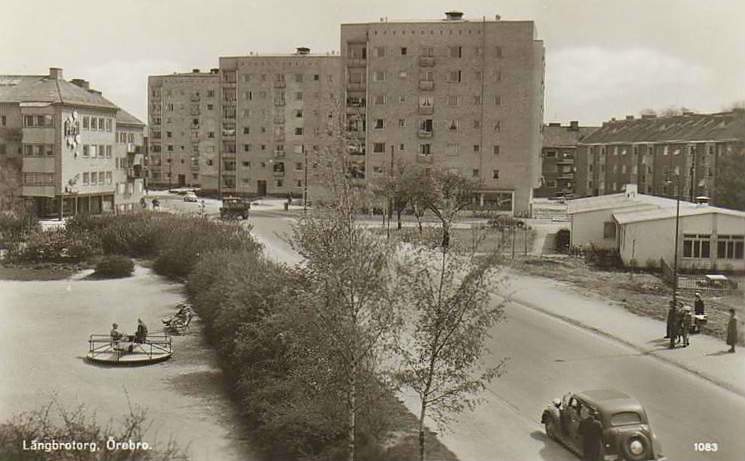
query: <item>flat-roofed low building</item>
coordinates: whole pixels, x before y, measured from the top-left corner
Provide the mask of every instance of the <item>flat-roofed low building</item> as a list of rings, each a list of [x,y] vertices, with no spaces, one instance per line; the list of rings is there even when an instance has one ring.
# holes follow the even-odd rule
[[[116,185],[120,183],[128,184],[134,181],[124,170],[118,167],[115,152],[118,114],[122,110],[90,87],[89,83],[82,79],[64,80],[62,68],[50,68],[48,75],[0,75],[0,163],[14,166],[19,186],[17,192],[40,217],[63,216],[80,213],[103,213],[116,211],[117,200],[129,200],[116,194]]]
[[[679,210],[677,200],[637,193],[636,185],[627,185],[624,193],[577,199],[567,202],[571,225],[570,238],[572,247],[611,249],[617,251],[625,265],[640,267],[659,267],[662,259],[670,266],[674,261],[676,232],[676,213],[678,217],[678,260],[680,269],[714,269],[734,271],[745,271],[745,212],[710,206],[705,203],[680,202]]]

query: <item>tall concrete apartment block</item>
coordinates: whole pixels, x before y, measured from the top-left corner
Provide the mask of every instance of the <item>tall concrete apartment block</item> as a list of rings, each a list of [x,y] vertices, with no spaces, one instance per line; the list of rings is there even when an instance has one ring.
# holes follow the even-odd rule
[[[532,191],[539,186],[541,170],[541,134],[543,119],[544,73],[545,63],[543,42],[537,39],[535,25],[532,21],[464,20],[461,12],[448,12],[443,20],[380,22],[341,24],[341,47],[347,122],[353,136],[365,139],[365,147],[359,154],[367,181],[390,173],[390,163],[399,161],[460,170],[461,174],[480,181],[479,201],[481,205],[525,215],[531,212]]]
[[[222,195],[283,195],[304,196],[307,192],[307,177],[308,157],[315,158],[315,154],[334,139],[328,133],[338,121],[341,113],[340,57],[334,54],[311,54],[309,48],[299,47],[294,54],[255,55],[220,58],[220,137],[219,189]]]
[[[164,187],[199,186],[205,189],[218,189],[219,153],[220,107],[220,80],[217,68],[205,73],[195,69],[190,73],[175,73],[170,75],[150,76],[148,81],[149,153],[149,184],[156,187]]]
[[[0,170],[4,170],[2,187],[5,197],[0,197],[0,212],[24,203],[40,217],[61,217],[82,213],[102,214],[135,210],[143,193],[142,163],[143,123],[105,98],[82,79],[65,80],[61,68],[50,68],[48,75],[0,75]]]

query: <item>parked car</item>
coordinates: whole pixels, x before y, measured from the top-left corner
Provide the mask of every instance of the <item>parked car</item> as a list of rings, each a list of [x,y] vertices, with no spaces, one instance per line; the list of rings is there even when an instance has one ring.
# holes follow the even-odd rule
[[[220,218],[230,220],[241,218],[245,220],[249,215],[250,205],[251,207],[250,201],[242,199],[238,197],[225,197],[222,201],[223,205],[220,209]]]
[[[603,459],[614,459],[631,461],[664,460],[661,445],[652,431],[646,412],[638,401],[624,393],[616,390],[592,390],[579,393],[567,393],[560,399],[555,399],[543,412],[541,419],[548,437],[561,443],[576,454],[582,456],[582,436],[578,434],[578,428],[581,421],[589,415],[591,408],[595,410],[604,429]]]
[[[512,227],[522,228],[525,224],[525,222],[521,220],[513,218],[512,216],[505,214],[501,214],[492,217],[487,220],[487,226],[495,228],[499,230],[505,230]]]
[[[196,194],[192,191],[189,191],[185,193],[183,200],[186,202],[197,202],[198,198]]]

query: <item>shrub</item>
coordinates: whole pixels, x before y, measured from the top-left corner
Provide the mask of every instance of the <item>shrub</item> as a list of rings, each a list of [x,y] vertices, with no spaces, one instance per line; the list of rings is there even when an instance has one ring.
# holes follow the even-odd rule
[[[25,244],[17,247],[9,255],[9,259],[20,262],[37,263],[41,262],[64,263],[78,263],[100,253],[100,247],[96,239],[89,233],[69,231],[65,229],[56,228],[43,231],[38,231],[31,234]]]
[[[37,218],[32,213],[24,211],[17,213],[0,213],[0,248],[19,241],[24,240],[30,234],[41,230],[40,224]]]
[[[15,415],[0,425],[0,459],[18,461],[109,461],[113,460],[142,461],[161,460],[184,461],[188,460],[187,453],[172,441],[161,447],[143,438],[143,433],[149,425],[143,409],[130,407],[130,411],[115,428],[112,423],[102,426],[95,421],[95,413],[89,412],[83,405],[71,411],[55,401],[38,410]],[[84,450],[29,450],[23,448],[30,446],[33,440],[39,443],[55,441],[63,443],[70,442],[89,443]],[[134,449],[121,449],[113,451],[106,449],[106,442],[110,437],[119,442],[149,443],[147,449],[138,446]],[[95,450],[90,448],[90,443],[95,443]]]
[[[134,263],[129,257],[121,255],[107,255],[102,258],[95,267],[95,276],[101,278],[121,278],[130,276],[134,269]]]

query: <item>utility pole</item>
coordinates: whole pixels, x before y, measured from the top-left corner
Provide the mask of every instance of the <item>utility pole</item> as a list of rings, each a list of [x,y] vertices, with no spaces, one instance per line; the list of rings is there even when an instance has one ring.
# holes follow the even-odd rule
[[[303,193],[303,214],[306,215],[307,213],[308,186],[308,171],[307,150],[303,147],[304,157],[304,177],[303,188],[304,186]]]
[[[680,203],[681,195],[681,186],[680,175],[677,176],[678,189],[676,199],[676,207],[675,230],[674,247],[673,270],[673,295],[672,300],[677,309],[677,300],[678,278],[677,272],[678,270],[678,252],[679,230]]]

